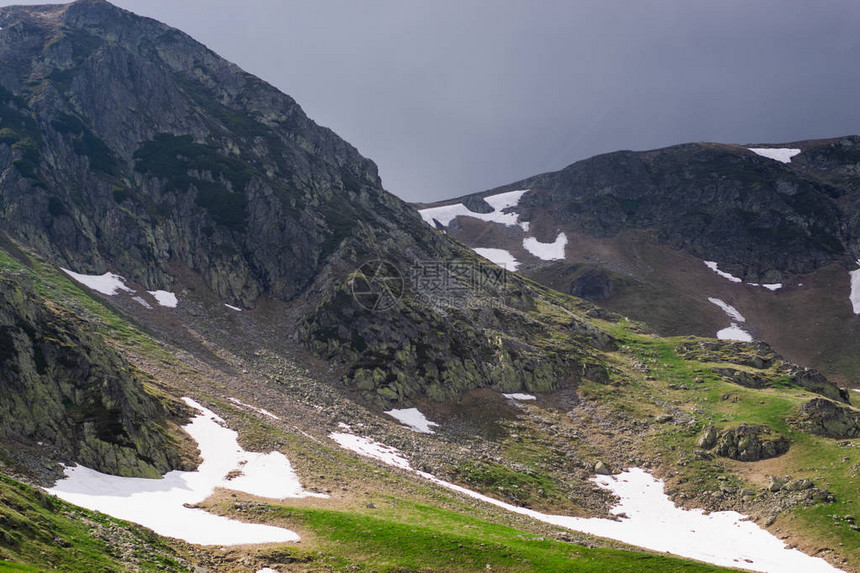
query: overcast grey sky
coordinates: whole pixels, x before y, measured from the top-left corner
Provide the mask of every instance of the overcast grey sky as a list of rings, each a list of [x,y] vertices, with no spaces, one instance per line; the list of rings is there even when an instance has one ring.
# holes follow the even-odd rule
[[[386,189],[410,201],[432,201],[486,189],[567,165],[590,155],[621,149],[647,149],[690,141],[777,142],[860,133],[860,3],[855,0],[627,0],[115,0],[118,5],[182,29],[223,56],[295,97],[312,119],[336,131],[379,165]]]

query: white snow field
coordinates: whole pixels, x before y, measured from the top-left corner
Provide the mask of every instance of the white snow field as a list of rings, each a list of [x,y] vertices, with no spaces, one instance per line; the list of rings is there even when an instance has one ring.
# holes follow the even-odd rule
[[[732,321],[729,327],[719,330],[716,335],[719,340],[731,340],[736,341],[749,342],[753,340],[752,336],[736,323],[745,323],[746,319],[733,306],[729,305],[720,299],[709,297],[708,300],[722,309]]]
[[[78,282],[91,289],[103,294],[110,296],[116,295],[120,291],[131,293],[136,292],[125,285],[124,278],[118,275],[108,272],[102,275],[86,275],[77,273],[61,267],[61,270]]]
[[[850,300],[852,304],[853,314],[860,314],[860,269],[850,271],[851,286],[850,295]],[[856,262],[860,265],[860,259]]]
[[[503,393],[502,395],[506,398],[517,401],[529,401],[536,400],[536,396],[528,394],[520,393]]]
[[[791,162],[791,158],[801,153],[801,149],[791,148],[747,148],[751,151],[761,156],[781,162],[786,164]]]
[[[523,248],[533,255],[545,261],[560,260],[564,260],[565,256],[565,248],[568,241],[566,235],[560,231],[553,243],[542,243],[533,237],[523,238]]]
[[[242,309],[232,305],[225,303],[224,302],[224,306],[227,307],[227,308],[237,312],[241,312],[243,310]]]
[[[753,341],[753,337],[736,323],[731,323],[731,325],[718,331],[716,334],[717,339],[724,340],[747,342]]]
[[[730,274],[719,270],[718,267],[718,263],[713,261],[703,261],[705,265],[719,275],[733,282],[740,283],[743,281],[741,279]]]
[[[419,433],[432,434],[436,432],[430,426],[437,427],[440,425],[429,420],[416,408],[410,408],[406,409],[392,409],[383,413],[394,418],[404,426]]]
[[[171,471],[161,479],[129,478],[104,474],[82,466],[66,467],[64,478],[46,491],[71,503],[145,526],[159,534],[203,545],[233,545],[299,541],[299,536],[294,532],[283,528],[237,521],[184,506],[203,502],[219,487],[274,499],[316,496],[326,496],[305,491],[286,457],[279,452],[263,453],[248,452],[239,446],[236,432],[224,426],[222,419],[190,398],[183,398],[186,403],[200,412],[183,428],[197,442],[202,460],[198,470],[191,472]]]
[[[516,271],[519,265],[519,263],[513,255],[508,250],[493,248],[473,248],[472,250],[481,256],[488,259],[495,264],[510,271]]]
[[[160,306],[171,308],[177,308],[178,300],[175,294],[171,292],[162,290],[156,290],[154,291],[148,291],[148,293],[154,297]]]
[[[485,221],[498,223],[510,226],[519,225],[524,231],[528,231],[528,222],[519,222],[519,215],[515,213],[504,213],[503,210],[518,205],[520,198],[529,190],[517,190],[483,198],[495,211],[488,213],[477,213],[470,210],[462,203],[419,210],[421,217],[431,226],[435,227],[434,220],[447,227],[453,219],[459,216],[470,217]]]
[[[599,518],[583,518],[546,514],[506,503],[440,479],[428,473],[415,470],[398,450],[354,434],[332,433],[329,437],[346,449],[418,475],[438,485],[504,509],[564,528],[613,539],[656,551],[665,552],[718,565],[771,573],[784,572],[831,573],[840,571],[822,559],[809,556],[795,549],[790,549],[779,539],[736,512],[714,512],[706,515],[702,509],[688,510],[676,507],[663,491],[663,482],[640,468],[633,468],[614,476],[599,476],[591,479],[599,486],[616,494],[621,500],[610,512],[615,515],[628,515],[618,521]]]

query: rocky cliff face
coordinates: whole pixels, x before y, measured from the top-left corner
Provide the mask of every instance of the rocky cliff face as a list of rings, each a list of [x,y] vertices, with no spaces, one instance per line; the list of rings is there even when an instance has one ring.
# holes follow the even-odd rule
[[[182,465],[178,446],[168,434],[164,424],[169,415],[164,404],[146,392],[126,361],[106,345],[99,335],[88,331],[66,312],[46,302],[30,284],[24,275],[0,275],[0,425],[0,439],[6,448],[31,450],[64,462],[77,462],[100,471],[127,476],[156,477]]]
[[[208,285],[223,298],[250,306],[263,291],[289,300],[311,281],[324,258],[334,250],[360,215],[388,210],[375,165],[328,130],[313,124],[292,99],[219,57],[179,31],[96,0],[86,0],[68,5],[33,8],[4,8],[0,13],[0,81],[2,224],[17,237],[75,269],[102,272],[111,265],[151,288],[169,287],[173,279],[164,266],[174,261],[202,274]]]

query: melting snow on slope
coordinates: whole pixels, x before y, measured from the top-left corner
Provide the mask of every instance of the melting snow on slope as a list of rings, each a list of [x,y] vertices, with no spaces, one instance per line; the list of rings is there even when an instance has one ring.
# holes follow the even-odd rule
[[[160,479],[128,478],[104,474],[82,466],[65,468],[66,477],[46,491],[71,503],[146,526],[159,534],[203,545],[230,545],[296,541],[300,538],[292,531],[283,528],[237,521],[184,506],[202,502],[219,487],[275,499],[291,497],[325,496],[304,491],[287,458],[279,452],[263,453],[247,452],[238,445],[236,432],[222,425],[222,419],[190,398],[184,398],[185,403],[201,412],[182,428],[197,442],[203,462],[194,472],[172,471]]]
[[[728,273],[718,270],[718,262],[708,261],[703,261],[705,265],[719,275],[731,281],[732,282],[741,283],[742,280]]]
[[[131,299],[138,303],[142,306],[147,309],[152,309],[153,307],[145,300],[139,296],[135,296]]]
[[[850,272],[851,283],[850,300],[851,301],[854,314],[860,314],[860,269],[858,269]],[[856,262],[860,265],[860,259]]]
[[[616,494],[621,502],[611,510],[614,515],[626,514],[627,518],[618,521],[598,518],[580,518],[547,514],[509,504],[437,478],[425,472],[414,470],[398,450],[352,434],[332,433],[329,437],[346,449],[414,473],[438,485],[504,509],[561,527],[609,538],[657,551],[662,551],[723,566],[738,567],[755,571],[803,571],[807,573],[830,573],[839,571],[823,560],[809,556],[795,549],[788,549],[783,542],[736,512],[713,512],[706,515],[703,510],[686,510],[675,506],[664,493],[662,482],[641,469],[633,468],[616,476],[598,476],[592,480],[599,486]]]
[[[477,213],[470,210],[462,203],[419,210],[420,216],[430,225],[435,227],[434,220],[447,227],[453,219],[459,216],[470,217],[485,221],[498,223],[510,226],[519,225],[524,231],[528,231],[528,222],[519,222],[519,214],[510,212],[505,214],[504,210],[516,206],[521,198],[528,190],[517,190],[483,198],[495,211],[488,213]]]
[[[231,397],[227,399],[233,403],[244,408],[254,411],[276,420],[280,420],[281,418],[274,414],[262,408],[256,407],[246,403],[234,397]]]
[[[242,309],[232,305],[225,303],[224,306],[227,307],[227,308],[237,312],[241,312],[243,310]]]
[[[436,432],[431,429],[431,425],[438,428],[439,424],[428,420],[417,408],[410,408],[406,409],[394,409],[383,412],[394,418],[406,427],[416,432],[421,433],[432,434]]]
[[[716,334],[717,339],[724,340],[747,342],[753,341],[753,337],[736,323],[731,323],[731,325],[718,331]]]
[[[568,241],[566,235],[561,231],[557,236],[554,242],[550,243],[541,243],[535,237],[523,238],[523,248],[533,255],[543,260],[549,261],[554,260],[563,260],[565,257],[565,247]]]
[[[719,330],[716,335],[719,340],[731,340],[736,341],[749,342],[753,340],[752,336],[741,328],[737,323],[745,323],[745,318],[733,306],[729,305],[720,299],[709,297],[708,300],[712,303],[720,307],[729,317],[732,321],[729,327]]]
[[[791,158],[801,153],[801,149],[791,148],[749,148],[749,150],[761,156],[781,162],[786,164],[791,162]]]
[[[154,297],[160,306],[171,308],[177,308],[178,300],[175,294],[168,291],[160,290],[156,290],[154,291],[148,291],[148,293]]]
[[[61,267],[62,271],[78,282],[97,292],[110,296],[116,295],[119,291],[123,291],[133,293],[134,291],[125,285],[124,278],[118,275],[108,272],[102,275],[88,275],[80,274]]]
[[[732,319],[741,322],[745,322],[745,319],[733,306],[729,305],[720,299],[708,297],[708,301],[718,306]]]
[[[527,401],[536,400],[536,396],[528,394],[520,393],[503,393],[502,395],[506,398],[517,401]]]
[[[516,271],[519,265],[519,263],[509,251],[503,249],[491,248],[473,248],[473,251],[497,265],[511,271]]]

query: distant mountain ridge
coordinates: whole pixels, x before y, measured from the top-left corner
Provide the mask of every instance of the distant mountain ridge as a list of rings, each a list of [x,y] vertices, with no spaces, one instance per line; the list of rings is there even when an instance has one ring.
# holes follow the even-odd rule
[[[846,365],[847,344],[830,336],[802,345],[782,340],[794,326],[815,316],[828,316],[829,330],[856,329],[849,299],[849,271],[856,269],[860,251],[860,136],[777,144],[737,145],[698,142],[644,152],[620,151],[579,161],[559,171],[539,175],[495,189],[429,205],[418,205],[423,210],[460,202],[480,214],[483,198],[515,190],[528,190],[515,207],[507,210],[529,226],[528,233],[480,222],[468,215],[451,220],[446,232],[472,247],[508,249],[519,262],[521,271],[554,288],[597,301],[611,309],[643,320],[665,334],[708,334],[721,316],[707,305],[706,283],[717,278],[695,264],[707,261],[742,284],[785,285],[786,289],[823,288],[828,304],[796,301],[780,311],[772,301],[791,296],[785,291],[756,294],[755,306],[770,305],[756,321],[768,323],[759,334],[794,359],[819,367],[848,382],[860,369],[852,363]],[[566,232],[566,262],[543,261],[528,252],[523,240],[551,243]],[[843,283],[828,285],[837,269],[843,269]],[[672,257],[684,258],[671,268],[659,269]],[[679,274],[681,269],[695,278],[695,286]],[[645,298],[661,302],[650,307],[641,303]],[[673,298],[678,316],[670,316]],[[737,289],[730,296],[748,296]],[[840,363],[848,369],[840,373],[836,365]]]

